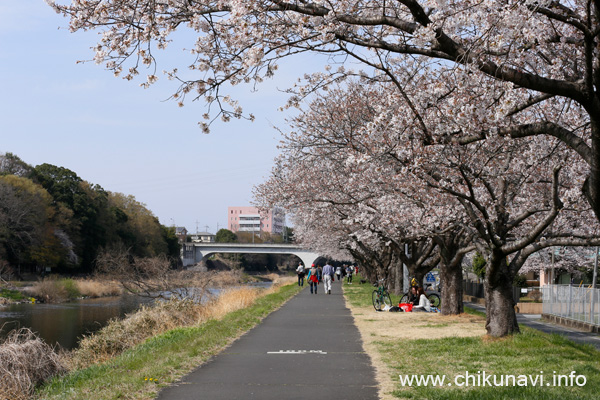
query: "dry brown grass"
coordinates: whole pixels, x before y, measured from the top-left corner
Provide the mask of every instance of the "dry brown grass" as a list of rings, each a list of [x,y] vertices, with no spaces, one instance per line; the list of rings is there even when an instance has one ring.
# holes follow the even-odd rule
[[[69,295],[66,288],[56,279],[48,279],[48,278],[41,281],[36,282],[33,286],[26,288],[26,292],[37,299],[50,303],[56,303],[65,301],[68,299]]]
[[[283,275],[274,274],[270,274],[266,276],[273,281],[273,289],[290,284],[296,283],[298,280],[297,276]]]
[[[78,289],[82,296],[86,297],[97,298],[102,297],[117,296],[121,295],[123,291],[122,287],[118,283],[114,281],[103,280],[83,279],[85,280],[76,280],[75,282]]]
[[[173,301],[160,302],[152,306],[143,306],[136,312],[121,320],[113,320],[106,326],[99,331],[82,339],[77,349],[72,352],[70,368],[80,369],[107,360],[140,343],[148,338],[174,328],[194,324],[200,317],[204,309],[190,301],[180,300],[171,300]]]
[[[65,369],[57,353],[49,346],[28,329],[23,329],[12,332],[4,342],[0,344],[0,399],[23,400],[28,399],[32,394],[36,386],[53,376],[63,373]]]
[[[243,270],[231,270],[229,271],[223,271],[205,272],[200,275],[205,280],[209,280],[209,287],[220,288],[241,284],[243,280]]]
[[[118,282],[107,280],[81,279],[60,279],[56,277],[49,277],[37,282],[32,286],[25,290],[30,295],[45,302],[52,303],[62,302],[81,297],[91,297],[95,298],[99,297],[116,296],[120,295],[123,290]]]
[[[226,290],[216,297],[203,304],[198,304],[188,300],[175,300],[159,302],[152,306],[144,306],[136,312],[129,315],[123,320],[113,320],[106,326],[96,333],[84,338],[80,343],[79,348],[74,351],[71,356],[70,368],[81,368],[107,360],[140,343],[148,338],[178,327],[190,326],[202,323],[210,319],[219,319],[228,313],[249,306],[258,298],[265,295],[268,291],[248,288]]]
[[[276,273],[268,273],[266,274],[261,274],[260,277],[274,282],[280,278],[282,276]]]
[[[267,291],[253,288],[240,288],[238,289],[231,289],[223,291],[221,295],[208,305],[209,310],[210,310],[208,314],[210,318],[220,319],[228,313],[247,307],[253,304],[256,299],[267,293]]]

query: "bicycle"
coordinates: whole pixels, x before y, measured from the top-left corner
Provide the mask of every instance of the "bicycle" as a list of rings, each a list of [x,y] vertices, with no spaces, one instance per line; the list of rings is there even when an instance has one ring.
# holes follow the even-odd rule
[[[373,305],[376,311],[381,311],[386,305],[389,309],[392,305],[391,297],[389,293],[383,284],[384,279],[379,279],[380,284],[372,293],[372,299]]]

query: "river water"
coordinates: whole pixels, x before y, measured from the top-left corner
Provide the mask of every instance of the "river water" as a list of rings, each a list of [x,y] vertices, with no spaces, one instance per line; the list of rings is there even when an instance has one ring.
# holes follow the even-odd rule
[[[110,319],[121,318],[126,314],[136,310],[143,303],[152,300],[130,295],[92,299],[82,299],[75,302],[55,304],[16,304],[0,308],[0,337],[5,337],[9,331],[22,327],[29,328],[40,336],[47,343],[53,346],[57,344],[66,349],[72,349],[76,347],[82,336],[98,330],[107,324]]]
[[[48,304],[40,303],[34,304],[26,303],[0,307],[0,339],[12,330],[23,327],[31,329],[47,343],[53,346],[58,345],[66,349],[73,349],[77,346],[82,336],[96,331],[106,325],[109,320],[116,318],[121,318],[139,308],[141,304],[151,302],[151,299],[130,295],[123,296],[91,299],[82,299],[71,303]],[[271,286],[272,282],[262,282],[247,285],[254,287],[267,288]],[[218,289],[209,290],[213,293],[218,293]]]

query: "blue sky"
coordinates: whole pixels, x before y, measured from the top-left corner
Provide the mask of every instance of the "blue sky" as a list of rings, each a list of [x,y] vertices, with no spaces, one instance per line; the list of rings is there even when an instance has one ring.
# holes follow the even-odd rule
[[[175,89],[174,83],[159,75],[159,83],[149,89],[139,87],[140,81],[127,82],[94,63],[76,63],[94,57],[90,47],[96,44],[97,32],[70,33],[66,27],[69,21],[56,13],[41,0],[21,0],[0,2],[0,153],[13,152],[32,166],[48,163],[71,169],[83,179],[109,190],[133,195],[142,202],[166,225],[185,226],[190,232],[207,230],[214,232],[225,225],[227,207],[249,205],[253,185],[260,183],[268,176],[280,137],[274,126],[285,128],[286,113],[276,110],[287,100],[287,95],[277,90],[287,88],[314,60],[296,59],[283,63],[275,79],[260,86],[258,92],[251,92],[250,88],[236,88],[234,94],[246,111],[256,115],[256,121],[214,122],[209,135],[203,134],[197,124],[206,110],[203,102],[189,102],[181,109],[173,101],[165,101]],[[189,55],[181,49],[191,46],[189,42],[172,45],[159,61],[158,72],[176,65],[185,66]]]

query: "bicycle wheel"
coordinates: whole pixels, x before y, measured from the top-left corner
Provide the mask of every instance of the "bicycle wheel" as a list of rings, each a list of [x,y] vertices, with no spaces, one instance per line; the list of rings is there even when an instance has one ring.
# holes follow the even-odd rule
[[[372,293],[372,297],[373,307],[374,307],[376,311],[381,311],[382,305],[382,303],[381,303],[378,290],[374,290]]]
[[[399,302],[400,303],[408,303],[409,296],[408,293],[405,293],[401,298]]]
[[[382,300],[385,305],[388,309],[392,307],[392,303],[391,298],[388,292],[384,292],[382,296]]]
[[[428,295],[428,298],[431,304],[431,306],[435,306],[435,307],[439,308],[441,303],[441,300],[438,294],[434,293],[432,293]]]

